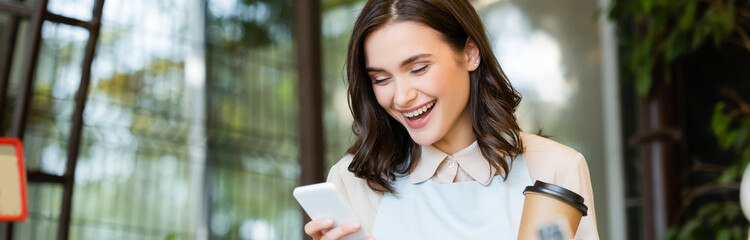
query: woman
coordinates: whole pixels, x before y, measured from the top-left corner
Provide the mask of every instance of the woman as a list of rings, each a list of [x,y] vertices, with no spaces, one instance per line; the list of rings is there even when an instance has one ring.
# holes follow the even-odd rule
[[[333,229],[331,219],[319,219],[305,224],[305,232],[315,239],[339,239],[362,228],[382,239],[516,239],[524,199],[523,188],[538,180],[556,184],[581,194],[590,210],[582,219],[575,237],[588,240],[598,238],[592,192],[587,165],[582,155],[576,151],[553,141],[521,131],[514,115],[521,98],[503,73],[492,51],[482,24],[472,5],[466,0],[371,0],[366,3],[355,24],[349,45],[347,66],[350,106],[354,119],[353,130],[357,138],[345,157],[332,167],[327,181],[334,183],[362,222],[349,223]]]

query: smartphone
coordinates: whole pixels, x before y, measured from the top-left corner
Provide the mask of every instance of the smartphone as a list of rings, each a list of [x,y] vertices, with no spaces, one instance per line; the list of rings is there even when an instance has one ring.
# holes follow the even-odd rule
[[[334,220],[334,228],[350,222],[361,222],[356,216],[340,195],[333,184],[328,182],[297,187],[293,190],[293,195],[308,215],[314,220],[322,218],[330,218]],[[371,236],[362,227],[360,230],[343,238],[345,240],[361,240]]]

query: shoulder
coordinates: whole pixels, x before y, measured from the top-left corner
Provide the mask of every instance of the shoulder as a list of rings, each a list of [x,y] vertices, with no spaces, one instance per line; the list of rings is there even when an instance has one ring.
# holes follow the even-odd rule
[[[369,188],[365,180],[357,177],[347,169],[353,160],[353,155],[346,155],[335,164],[330,169],[327,181],[335,185],[338,191],[347,203],[362,222],[362,226],[370,232],[372,232],[372,227],[379,204],[383,194],[376,192]]]
[[[524,155],[529,171],[533,179],[537,179],[545,181],[557,182],[568,177],[569,174],[576,174],[578,169],[587,168],[583,155],[574,149],[552,140],[533,134],[522,132],[519,135],[523,142],[525,150]]]
[[[547,138],[542,137],[538,135],[522,132],[519,135],[524,145],[524,155],[527,161],[543,162],[551,164],[553,163],[567,165],[572,164],[576,164],[584,158],[579,152],[572,148]]]
[[[346,155],[335,164],[331,168],[328,175],[327,182],[333,183],[342,194],[353,195],[363,195],[370,196],[376,193],[368,187],[366,180],[355,176],[348,168],[353,159],[353,155]]]
[[[548,152],[567,155],[575,155],[579,152],[567,146],[547,138],[542,137],[535,134],[520,132],[519,135],[523,142],[525,150],[525,152],[538,153]]]
[[[328,181],[331,182],[332,178],[339,178],[346,181],[352,181],[358,178],[353,173],[348,170],[348,166],[350,165],[353,160],[353,155],[347,154],[331,167],[328,177]]]

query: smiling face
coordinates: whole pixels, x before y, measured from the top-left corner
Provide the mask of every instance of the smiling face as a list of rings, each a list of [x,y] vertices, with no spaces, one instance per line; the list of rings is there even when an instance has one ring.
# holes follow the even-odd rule
[[[469,72],[477,68],[479,52],[473,41],[468,41],[463,50],[455,50],[444,41],[440,33],[429,27],[418,23],[406,21],[388,24],[372,33],[365,39],[364,46],[367,72],[372,82],[373,91],[379,104],[395,119],[405,127],[414,141],[421,145],[432,145],[445,152],[451,154],[468,146],[475,140],[472,128],[470,110],[468,105],[470,88]]]

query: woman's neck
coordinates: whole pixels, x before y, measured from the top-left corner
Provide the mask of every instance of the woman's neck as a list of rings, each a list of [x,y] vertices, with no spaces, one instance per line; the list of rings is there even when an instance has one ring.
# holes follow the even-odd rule
[[[453,126],[443,137],[443,138],[432,144],[436,148],[445,153],[451,155],[471,145],[477,139],[473,131],[473,130],[470,112],[469,113],[468,106],[461,114]]]

